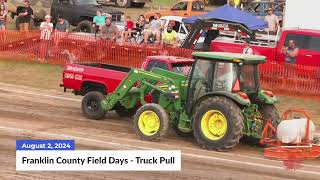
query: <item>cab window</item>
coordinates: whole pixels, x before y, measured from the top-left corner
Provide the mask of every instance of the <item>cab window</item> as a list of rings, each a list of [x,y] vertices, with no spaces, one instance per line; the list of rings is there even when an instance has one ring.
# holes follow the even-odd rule
[[[167,63],[155,60],[150,60],[148,64],[146,69],[147,71],[151,71],[156,68],[164,69],[165,70],[169,70]]]
[[[301,49],[310,50],[320,51],[320,36],[303,35],[301,34],[288,34],[285,41],[285,46],[288,46],[288,42],[291,40],[297,41],[296,42],[296,46]]]
[[[192,10],[195,11],[203,11],[204,9],[204,3],[199,1],[194,1],[196,2],[192,2]]]
[[[168,26],[171,26],[174,31],[179,32],[179,31],[181,24],[180,22],[172,20],[170,20]]]
[[[181,3],[177,3],[172,9],[173,10],[182,10],[186,11],[187,9],[188,3],[186,2],[179,2]]]

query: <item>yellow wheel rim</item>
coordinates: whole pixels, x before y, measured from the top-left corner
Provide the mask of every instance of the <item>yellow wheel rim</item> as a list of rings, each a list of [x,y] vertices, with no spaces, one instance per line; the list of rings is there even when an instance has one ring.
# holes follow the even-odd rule
[[[144,112],[140,114],[138,121],[139,130],[145,135],[147,136],[151,136],[155,134],[159,131],[160,127],[160,121],[159,117],[155,112],[151,111],[144,111]]]
[[[201,120],[201,129],[203,133],[205,136],[206,137],[211,140],[218,140],[222,138],[226,134],[228,123],[227,125],[227,121],[224,115],[220,111],[214,110],[210,110],[204,114]]]

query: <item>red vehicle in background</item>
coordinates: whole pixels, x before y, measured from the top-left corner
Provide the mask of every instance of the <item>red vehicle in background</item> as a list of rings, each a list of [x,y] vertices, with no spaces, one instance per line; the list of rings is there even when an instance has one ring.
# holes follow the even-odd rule
[[[193,49],[205,51],[226,52],[242,53],[244,47],[243,40],[247,38],[251,39],[250,43],[253,50],[254,54],[266,56],[269,61],[285,62],[285,55],[281,50],[288,45],[289,40],[296,40],[296,46],[300,49],[295,62],[300,65],[315,66],[320,67],[320,30],[294,29],[284,29],[276,35],[270,35],[259,32],[253,32],[241,24],[210,20],[197,20],[187,36],[181,46],[183,48]]]
[[[83,96],[87,93],[93,91],[98,91],[104,94],[112,93],[118,86],[121,82],[127,75],[130,70],[130,68],[119,66],[105,64],[95,63],[89,64],[66,64],[63,73],[63,84],[60,85],[66,89],[72,89],[74,94]],[[159,68],[174,72],[183,74],[187,75],[192,64],[193,64],[193,60],[191,59],[169,56],[149,56],[144,61],[141,68],[147,71],[151,71],[155,68]]]
[[[281,33],[278,41],[251,41],[251,45],[254,54],[259,55],[263,55],[267,57],[267,60],[282,62],[286,61],[285,60],[285,55],[282,51],[283,48],[288,46],[289,40],[294,40],[296,43],[296,45],[299,49],[298,55],[296,59],[296,64],[303,65],[320,67],[320,30],[290,29],[284,29]],[[234,52],[241,53],[244,47],[242,41],[233,39],[233,38],[218,37],[211,42],[211,51],[220,52]]]

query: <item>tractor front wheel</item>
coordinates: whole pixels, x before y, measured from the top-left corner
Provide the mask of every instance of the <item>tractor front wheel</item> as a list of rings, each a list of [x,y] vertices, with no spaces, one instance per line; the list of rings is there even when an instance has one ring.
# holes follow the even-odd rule
[[[97,120],[104,118],[105,114],[105,112],[102,107],[101,105],[101,101],[104,99],[104,95],[100,92],[96,91],[92,91],[92,92],[87,93],[84,97],[81,104],[82,108],[82,111],[87,118]]]
[[[201,102],[198,106],[193,117],[194,135],[198,143],[202,146],[207,149],[212,150],[224,151],[232,148],[238,144],[239,140],[243,134],[243,123],[244,119],[240,109],[236,103],[226,97],[218,96],[214,96],[216,97],[211,97]]]
[[[134,117],[134,129],[136,133],[141,139],[150,141],[159,139],[161,137],[159,136],[164,136],[168,131],[169,125],[169,121],[168,116],[166,112],[160,105],[151,103],[150,104],[146,104],[139,108]]]

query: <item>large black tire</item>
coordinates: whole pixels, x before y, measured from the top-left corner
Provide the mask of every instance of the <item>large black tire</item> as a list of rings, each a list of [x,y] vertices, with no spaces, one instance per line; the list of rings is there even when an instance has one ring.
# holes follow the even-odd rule
[[[126,8],[131,7],[132,2],[130,1],[132,0],[116,0],[115,2],[116,6],[122,8]]]
[[[244,123],[243,125],[244,118],[242,114],[241,110],[237,104],[230,99],[226,97],[220,96],[215,96],[204,100],[198,105],[196,109],[193,117],[194,135],[198,143],[203,147],[209,150],[225,151],[232,148],[238,144],[241,137],[242,137],[243,133]],[[213,138],[209,139],[206,134],[211,134],[209,135],[215,136],[210,130],[204,131],[201,125],[203,120],[205,125],[206,123],[203,115],[208,115],[205,113],[215,113],[209,118],[208,122],[214,115],[220,122],[220,126],[221,128],[221,121],[226,122],[226,130],[217,138]],[[222,130],[220,128],[219,133]],[[211,128],[213,129],[217,127]]]
[[[93,23],[91,21],[87,20],[82,20],[84,21],[79,22],[77,28],[77,32],[93,33],[94,32]]]
[[[275,106],[273,105],[266,104],[262,104],[260,105],[259,105],[258,109],[261,114],[263,119],[266,120],[271,120],[272,121],[272,125],[276,130],[280,122],[280,118],[278,114],[278,112]],[[266,122],[266,121],[264,123],[265,126]]]
[[[87,93],[84,97],[81,104],[82,108],[82,111],[87,118],[95,120],[99,120],[105,117],[105,111],[102,109],[101,102],[104,98],[104,95],[100,92],[96,91],[92,91],[92,92]]]
[[[121,117],[133,117],[135,114],[137,110],[137,108],[127,109],[124,107],[120,105],[116,106],[115,110],[117,114]]]
[[[134,130],[138,137],[139,137],[144,140],[152,141],[153,140],[157,140],[162,136],[166,135],[168,133],[169,125],[169,120],[168,116],[166,112],[161,106],[157,104],[149,103],[150,104],[146,104],[139,108],[134,117]],[[152,116],[152,115],[157,117],[159,121],[152,126],[155,127],[159,127],[152,130],[147,133],[145,133],[143,129],[148,125],[144,123],[144,120],[148,119],[152,119],[149,117]]]

